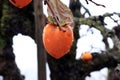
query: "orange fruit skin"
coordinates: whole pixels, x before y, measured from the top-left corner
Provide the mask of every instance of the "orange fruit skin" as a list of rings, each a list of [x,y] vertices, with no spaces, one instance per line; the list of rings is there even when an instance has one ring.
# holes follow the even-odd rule
[[[32,0],[9,0],[10,2],[11,3],[15,6],[19,8],[22,8],[26,6],[32,2]]]
[[[43,43],[45,48],[48,53],[49,54],[53,57],[57,59],[61,58],[62,57],[69,52],[70,48],[71,48],[74,37],[73,36],[73,32],[71,27],[69,26],[65,26],[62,28],[66,31],[64,32],[59,29],[59,27],[49,23],[49,24],[46,25],[43,30]]]
[[[84,53],[83,53],[81,57],[83,61],[88,62],[88,63],[91,62],[93,57],[92,57],[91,53],[87,52],[86,52]]]

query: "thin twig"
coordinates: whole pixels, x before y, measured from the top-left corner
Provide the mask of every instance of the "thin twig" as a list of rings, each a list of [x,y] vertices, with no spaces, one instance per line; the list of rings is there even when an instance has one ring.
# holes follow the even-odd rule
[[[91,0],[89,0],[91,2],[98,6],[107,7],[105,5],[99,4]],[[87,4],[89,4],[88,1],[88,0],[85,0]]]
[[[118,20],[116,20],[110,16],[109,17],[118,25],[119,25]]]
[[[60,22],[58,18],[55,14],[55,13],[48,0],[45,0],[45,4],[47,4],[50,9],[51,13],[52,13],[53,17],[55,20],[61,31],[62,30],[64,32],[66,31],[61,27]]]
[[[89,4],[88,1],[89,0],[85,0],[87,4]]]

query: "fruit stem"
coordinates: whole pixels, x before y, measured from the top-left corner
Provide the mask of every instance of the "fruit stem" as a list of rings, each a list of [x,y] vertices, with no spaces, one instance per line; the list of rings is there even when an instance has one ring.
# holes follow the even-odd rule
[[[48,5],[48,7],[49,7],[54,19],[55,19],[56,22],[59,27],[59,29],[63,31],[64,32],[66,31],[61,27],[60,22],[58,18],[59,17],[55,15],[55,13],[48,0],[43,1],[46,2],[44,3]]]

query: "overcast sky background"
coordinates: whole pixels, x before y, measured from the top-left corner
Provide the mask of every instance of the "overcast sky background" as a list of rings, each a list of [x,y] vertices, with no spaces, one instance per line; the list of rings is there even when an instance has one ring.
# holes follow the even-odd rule
[[[37,80],[37,51],[35,42],[30,37],[19,34],[16,36],[14,36],[13,40],[13,44],[14,52],[16,56],[16,60],[17,64],[21,71],[24,76],[25,74],[26,79],[24,80]],[[85,25],[82,25],[80,31],[81,32],[83,32],[79,35],[83,37],[82,38],[78,40],[78,42],[77,46],[78,46],[77,50],[77,54],[76,59],[79,59],[82,53],[82,52],[87,51],[93,52],[96,51],[100,52],[101,50],[105,50],[105,46],[103,42],[102,43],[102,38],[101,33],[97,30],[93,28],[90,29],[89,26]],[[102,6],[97,6],[90,2],[89,2],[88,6],[85,1],[86,0],[81,0],[85,7],[89,9],[91,14],[94,15],[101,15],[107,12],[111,13],[114,12],[120,12],[119,5],[119,0],[92,0],[98,3],[103,4],[107,7],[106,8],[100,7]],[[105,80],[105,79],[107,75],[108,70],[109,69],[105,68],[98,72],[99,71],[90,74],[94,76],[92,77],[87,77],[86,80]],[[114,23],[113,22],[111,19],[107,18],[105,20],[108,25],[106,27],[110,29],[112,29],[113,26],[118,25]],[[68,6],[69,4],[69,0],[60,0]],[[49,69],[47,65],[47,80],[50,80],[49,75]],[[111,43],[110,47],[112,48],[113,44],[111,39],[109,39],[110,43]],[[46,7],[44,4],[44,12],[47,16],[46,10]],[[113,16],[117,19],[120,19],[116,16]],[[95,47],[93,48],[95,49],[91,49],[91,46]],[[91,33],[91,29],[92,30],[94,34]]]

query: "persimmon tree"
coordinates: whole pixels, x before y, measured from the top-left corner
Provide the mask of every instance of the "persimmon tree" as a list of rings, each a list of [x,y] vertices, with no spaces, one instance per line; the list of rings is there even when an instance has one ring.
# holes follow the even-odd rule
[[[119,31],[120,31],[119,24],[111,30],[109,30],[105,27],[105,23],[104,21],[105,17],[110,17],[115,23],[119,22],[115,20],[110,16],[116,15],[120,16],[120,13],[107,13],[103,15],[97,16],[92,16],[87,8],[84,7],[84,4],[81,4],[80,0],[70,0],[69,8],[68,8],[59,0],[43,0],[47,5],[46,1],[50,1],[50,5],[48,4],[49,10],[48,8],[48,13],[50,17],[47,18],[45,15],[45,18],[46,24],[51,23],[55,24],[55,25],[59,26],[59,29],[64,32],[64,28],[61,27],[67,25],[72,26],[74,40],[68,52],[63,56],[58,59],[54,58],[53,56],[49,55],[47,50],[46,49],[47,57],[47,61],[49,65],[50,71],[50,76],[51,80],[84,80],[86,76],[90,74],[90,72],[97,70],[99,70],[104,67],[108,67],[109,71],[110,70],[108,79],[111,80],[117,79],[118,80],[120,79],[119,75],[120,75],[119,71],[120,69],[118,63],[119,65],[120,59],[120,46],[119,42],[120,38]],[[13,45],[12,40],[13,36],[19,34],[17,33],[21,33],[29,36],[35,40],[35,34],[36,36],[35,29],[35,24],[39,23],[35,23],[34,14],[33,14],[35,10],[34,11],[33,2],[35,1],[32,2],[28,5],[27,6],[20,9],[14,6],[7,0],[8,1],[2,0],[0,0],[0,27],[0,73],[4,78],[4,80],[24,80],[25,76],[22,75],[15,62],[15,56],[13,52],[12,43]],[[90,55],[93,58],[90,58],[91,62],[87,62],[82,59],[76,60],[75,57],[76,56],[77,40],[80,38],[79,33],[80,25],[83,25],[81,24],[89,25],[91,29],[93,27],[99,30],[103,36],[103,40],[106,46],[106,51],[101,52],[101,55],[96,52],[95,52]],[[88,4],[93,3],[97,6],[100,6],[105,7],[105,5],[100,4],[96,2],[93,0],[85,0],[87,5]],[[114,43],[114,47],[110,50],[107,39],[109,37],[112,39]],[[84,14],[87,14],[91,17],[86,18]],[[86,12],[82,13],[81,12],[82,7],[85,11]],[[49,9],[52,8],[53,12]],[[40,3],[39,7],[42,7]],[[43,27],[38,29],[42,29],[45,25]],[[40,36],[43,34],[39,34]],[[39,49],[42,50],[43,48]]]
[[[74,16],[74,18],[75,26],[73,27],[74,33],[74,38],[73,47],[72,45],[71,49],[68,54],[59,59],[55,59],[49,55],[47,57],[48,61],[47,59],[50,68],[51,74],[51,79],[54,80],[84,80],[85,76],[90,75],[88,74],[92,71],[98,70],[104,67],[109,67],[107,68],[112,69],[114,70],[119,62],[119,58],[114,58],[117,57],[119,55],[119,52],[117,52],[118,54],[115,55],[112,51],[114,51],[115,47],[112,49],[111,50],[108,46],[108,43],[107,38],[109,37],[113,37],[114,33],[115,32],[111,30],[111,31],[106,28],[105,27],[105,23],[104,21],[105,17],[111,17],[114,13],[112,15],[108,14],[106,14],[94,17],[94,16],[92,17],[88,10],[78,1],[80,0],[70,0],[70,4],[69,7],[71,10]],[[79,33],[79,29],[82,24],[88,25],[92,28],[93,27],[99,30],[103,36],[104,37],[103,40],[106,45],[106,49],[107,49],[104,53],[104,51],[100,54],[96,52],[94,53],[92,53],[92,63],[84,62],[84,58],[82,59],[77,60],[75,59],[76,51],[76,46],[78,38],[80,38]],[[64,11],[63,9],[63,14],[59,7],[58,6],[61,7],[58,2],[57,4],[57,8],[55,12],[59,11],[60,13],[65,15]],[[99,4],[91,0],[89,0],[89,1],[93,3],[97,6],[100,6],[105,7],[105,5]],[[83,8],[85,9],[85,13],[82,14],[80,11],[82,7]],[[91,17],[86,18],[85,19],[85,14],[87,14]],[[52,2],[56,3],[56,1],[52,0],[53,1],[49,0]],[[58,16],[60,15],[56,13],[56,16]],[[89,2],[86,0],[87,5]],[[114,77],[115,78],[119,76]],[[67,14],[69,14],[68,12]],[[118,13],[117,15],[119,15]],[[59,19],[61,19],[60,17]],[[119,75],[118,73],[117,75]],[[67,18],[67,15],[66,16]]]

